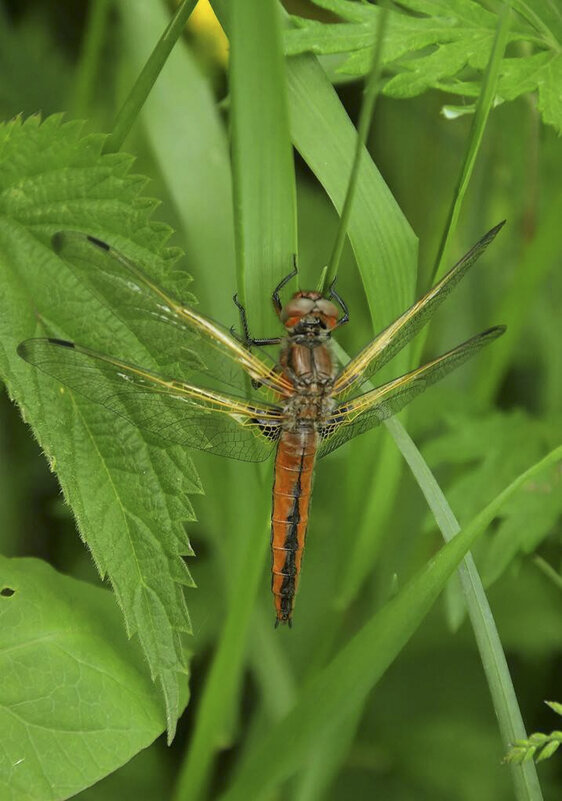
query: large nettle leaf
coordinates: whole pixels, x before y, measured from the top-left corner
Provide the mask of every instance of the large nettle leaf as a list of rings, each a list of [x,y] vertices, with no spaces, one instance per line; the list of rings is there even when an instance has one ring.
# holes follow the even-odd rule
[[[169,735],[173,734],[179,709],[179,685],[186,681],[187,663],[182,635],[191,629],[183,588],[194,584],[182,556],[192,553],[183,524],[194,516],[187,494],[202,491],[195,470],[184,449],[164,445],[102,408],[67,391],[56,382],[23,362],[16,353],[17,344],[28,337],[46,335],[73,340],[157,370],[160,361],[172,362],[174,354],[165,353],[165,343],[150,341],[143,320],[121,317],[115,300],[91,292],[51,247],[51,236],[60,229],[83,231],[110,242],[136,259],[155,280],[185,298],[185,274],[172,268],[179,253],[164,246],[170,232],[169,227],[149,220],[156,203],[141,196],[147,179],[129,174],[133,158],[123,154],[102,155],[103,135],[81,136],[81,125],[55,116],[42,122],[37,118],[7,123],[0,130],[0,369],[11,397],[17,401],[59,479],[65,498],[74,512],[81,535],[89,547],[101,576],[108,577],[124,614],[128,635],[137,634],[152,674],[163,692]]]
[[[71,797],[118,768],[155,739],[162,732],[163,716],[160,701],[150,677],[148,667],[138,644],[127,640],[119,611],[108,591],[60,574],[44,562],[36,559],[10,559],[0,556],[0,724],[3,747],[0,752],[0,797],[5,801],[36,799],[46,801]]]
[[[488,61],[497,25],[497,16],[476,0],[396,0],[400,8],[389,12],[382,62],[394,75],[384,84],[384,94],[400,98],[416,96],[431,88],[458,95],[465,101],[478,96],[480,76]],[[545,122],[562,132],[562,8],[545,0],[530,0],[524,3],[515,0],[508,41],[510,45],[501,65],[496,102],[508,101],[528,92],[538,91],[537,105]],[[321,54],[345,54],[346,58],[339,69],[342,73],[361,76],[366,74],[370,68],[378,21],[381,9],[377,6],[352,0],[312,0],[316,5],[337,15],[344,22],[326,23],[292,17],[296,27],[285,34],[285,51],[290,55],[306,52]],[[464,110],[472,110],[470,103]]]
[[[456,468],[454,481],[447,490],[448,499],[462,525],[472,518],[484,499],[493,497],[523,469],[525,465],[537,460],[551,447],[561,441],[560,421],[535,420],[521,410],[510,412],[495,412],[479,419],[461,416],[448,419],[446,432],[430,442],[424,449],[424,457],[435,467],[446,465]],[[495,530],[476,548],[484,584],[489,585],[499,578],[511,563],[522,555],[533,553],[547,537],[559,536],[562,517],[562,501],[560,463],[544,472],[541,478],[528,483],[504,505]]]

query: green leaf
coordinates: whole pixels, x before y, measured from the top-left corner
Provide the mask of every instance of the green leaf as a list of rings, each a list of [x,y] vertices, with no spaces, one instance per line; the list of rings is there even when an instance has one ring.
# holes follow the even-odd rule
[[[528,762],[533,760],[538,763],[551,757],[558,749],[562,743],[562,731],[554,731],[549,734],[538,732],[531,734],[528,738],[515,740],[512,745],[505,758],[505,762],[519,764],[524,762]],[[562,703],[545,701],[545,703],[554,711],[562,715]]]
[[[0,794],[5,801],[69,798],[118,768],[157,737],[165,727],[165,716],[140,647],[127,640],[118,611],[109,592],[60,574],[45,563],[35,559],[8,559],[0,557],[0,683],[2,746],[0,757]]]
[[[559,89],[562,84],[562,52],[547,50],[525,57],[504,59],[501,68],[498,90],[498,94],[506,100],[512,100],[523,94],[535,91],[538,92],[537,107],[541,114],[545,123],[552,125],[558,132],[562,132],[562,94]]]
[[[101,575],[109,578],[125,617],[128,634],[138,634],[152,673],[165,695],[169,733],[173,732],[179,709],[179,674],[188,671],[181,635],[191,629],[182,586],[193,584],[181,555],[191,553],[183,522],[194,517],[186,493],[201,491],[190,457],[180,448],[164,448],[154,439],[87,401],[66,391],[49,378],[33,370],[16,355],[17,343],[29,337],[45,333],[79,342],[151,366],[157,358],[138,331],[124,323],[112,306],[90,291],[51,249],[50,238],[59,228],[74,228],[110,241],[141,262],[156,281],[163,281],[178,254],[164,247],[170,232],[166,226],[148,220],[155,203],[141,196],[146,179],[129,174],[132,158],[122,154],[100,156],[103,136],[81,136],[79,123],[61,123],[60,117],[50,117],[41,125],[38,118],[9,123],[0,129],[1,192],[0,197],[0,265],[2,296],[0,368],[10,394],[19,404],[60,481],[65,498],[75,514],[80,534],[88,545]]]
[[[496,26],[496,15],[474,0],[435,0],[431,2],[416,0],[400,0],[401,9],[391,11],[382,61],[393,75],[384,86],[384,94],[400,98],[412,97],[433,88],[471,98],[478,94],[478,80],[488,61]],[[541,3],[530,4],[514,3],[515,10],[520,12],[513,20],[507,42],[525,43],[526,50],[511,51],[502,61],[497,93],[499,99],[512,100],[524,93],[538,91],[538,107],[545,122],[562,132],[562,104],[559,89],[562,78],[562,43],[560,39],[560,13]],[[343,24],[324,24],[314,21],[295,18],[296,27],[286,33],[286,52],[291,55],[306,52],[318,54],[348,54],[348,58],[339,69],[348,74],[365,75],[369,68],[376,26],[380,11],[378,6],[357,3],[350,0],[314,0],[315,4],[338,15],[347,22]]]
[[[542,748],[539,754],[536,758],[537,763],[549,758],[554,754],[561,745],[561,741],[551,741]]]
[[[553,711],[562,716],[562,703],[551,701],[547,701],[545,702]]]
[[[485,417],[451,416],[447,421],[447,431],[434,439],[424,450],[424,455],[431,465],[457,466],[455,481],[447,489],[447,496],[461,523],[471,518],[483,499],[491,497],[528,462],[539,457],[557,438],[555,432],[558,427],[534,420],[521,411],[509,413],[496,412]],[[532,553],[552,531],[562,512],[562,495],[559,490],[558,467],[554,467],[539,480],[527,486],[503,508],[498,525],[493,534],[480,544],[479,559],[484,585],[488,586],[498,579],[518,555]]]

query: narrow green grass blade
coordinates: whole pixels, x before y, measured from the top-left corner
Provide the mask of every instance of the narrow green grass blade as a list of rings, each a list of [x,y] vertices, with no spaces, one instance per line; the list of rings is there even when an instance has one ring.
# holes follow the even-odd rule
[[[296,191],[289,131],[285,70],[282,52],[279,11],[275,0],[267,0],[257,4],[248,0],[239,0],[230,4],[232,147],[236,245],[239,291],[246,304],[250,323],[258,332],[255,336],[267,336],[264,326],[272,324],[274,317],[269,300],[274,286],[293,269],[293,258],[297,251],[296,212]]]
[[[379,90],[379,85],[382,68],[382,52],[388,16],[388,8],[383,7],[378,23],[371,69],[366,81],[363,100],[360,111],[355,152],[349,180],[336,237],[327,272],[323,280],[323,291],[325,294],[336,277],[347,233],[349,219],[354,199],[361,160],[371,126],[374,109]]]
[[[542,571],[557,588],[562,591],[562,576],[553,569],[553,567],[540,556],[535,556],[533,560],[538,569]]]
[[[358,175],[355,199],[349,220],[348,234],[362,278],[374,326],[379,331],[394,319],[412,302],[416,280],[417,239],[369,155],[364,153]],[[293,142],[326,191],[338,212],[342,211],[354,156],[357,133],[318,62],[311,56],[299,56],[288,59],[287,71]],[[407,356],[401,354],[395,361],[398,370],[407,365]]]
[[[562,445],[519,476],[474,518],[468,526],[441,549],[419,574],[410,581],[399,594],[368,622],[358,634],[342,649],[329,666],[315,677],[302,692],[299,704],[264,739],[259,748],[250,755],[229,788],[221,797],[221,801],[242,801],[249,798],[258,800],[273,786],[289,776],[307,761],[316,746],[318,732],[337,731],[340,724],[352,711],[363,704],[367,695],[408,641],[432,606],[457,565],[479,536],[483,533],[502,507],[522,485],[562,457]]]
[[[488,683],[500,729],[503,743],[506,749],[517,739],[523,739],[527,736],[506,660],[492,613],[472,555],[467,553],[459,566],[458,573]],[[409,465],[425,497],[446,542],[461,536],[461,529],[441,489],[419,451],[399,421],[393,417],[386,425]],[[516,798],[520,801],[541,801],[542,795],[534,763],[526,763],[522,765],[510,765]],[[552,452],[533,468],[520,476],[486,508],[494,508],[491,520],[504,501],[517,489],[530,479],[533,472],[557,461],[562,455],[562,446]]]
[[[379,463],[376,472],[377,480],[373,481],[368,503],[369,514],[365,515],[350,552],[350,558],[343,570],[342,583],[337,600],[338,608],[345,607],[355,595],[367,575],[368,566],[373,564],[384,534],[385,523],[396,493],[401,472],[400,463],[396,452],[385,448],[384,457]],[[454,234],[461,207],[481,144],[485,127],[494,99],[499,67],[509,31],[509,7],[505,6],[499,19],[494,43],[485,75],[463,163],[441,242],[434,272],[436,279],[444,272],[447,246]],[[418,365],[428,331],[427,327],[417,338],[413,346],[413,363]],[[378,524],[371,528],[370,522]]]
[[[89,5],[86,29],[81,54],[77,69],[72,104],[72,116],[79,118],[83,118],[89,113],[96,83],[109,14],[113,0],[96,0]]]
[[[229,5],[229,34],[231,49],[230,83],[235,233],[239,293],[247,307],[250,325],[259,337],[275,318],[264,303],[281,276],[290,271],[296,247],[295,191],[278,12],[275,0],[263,0],[258,4],[249,0],[236,0]],[[243,667],[249,623],[264,566],[268,542],[266,500],[269,494],[264,491],[252,509],[246,509],[244,551],[226,621],[200,703],[196,727],[174,796],[177,801],[192,801],[204,797],[215,755],[224,742],[224,733],[229,727]]]
[[[113,130],[105,145],[104,152],[108,153],[119,151],[138,116],[173,47],[183,30],[186,22],[195,7],[197,0],[184,0],[181,4],[161,37],[136,81],[116,118]]]
[[[348,756],[363,714],[363,709],[358,705],[341,721],[335,737],[333,730],[319,734],[317,744],[304,770],[300,772],[294,793],[294,801],[316,801],[329,796],[330,785],[338,773]]]
[[[505,2],[500,12],[493,45],[477,102],[466,151],[436,258],[432,277],[430,283],[434,283],[442,277],[447,268],[446,258],[449,244],[455,233],[462,205],[473,171],[477,156],[479,152],[488,118],[494,101],[500,68],[508,38],[511,15],[510,2]]]
[[[516,738],[526,737],[525,730],[509,671],[492,614],[473,560],[469,553],[459,570],[459,576],[490,690],[503,741],[506,746]],[[506,2],[499,16],[495,39],[481,90],[461,172],[438,253],[434,274],[435,279],[439,279],[444,271],[447,246],[455,230],[461,207],[481,144],[485,127],[494,99],[500,65],[509,32],[510,16],[510,5]],[[449,539],[459,531],[459,526],[444,496],[424,461],[398,420],[394,419],[387,422],[387,427],[407,460],[430,506],[445,539]],[[535,768],[532,763],[526,763],[524,767],[511,771],[516,797],[521,801],[531,799],[538,801],[542,796]],[[417,363],[427,335],[427,328],[417,342],[415,361]]]
[[[181,40],[170,54],[165,67],[141,111],[141,121],[181,225],[184,241],[188,243],[187,264],[195,279],[193,290],[205,314],[227,324],[235,320],[232,296],[236,288],[231,173],[228,139],[209,83],[198,67],[186,44]],[[125,54],[134,74],[140,72],[153,46],[154,32],[165,27],[167,18],[166,9],[159,3],[138,4],[127,0],[118,0],[125,47]]]

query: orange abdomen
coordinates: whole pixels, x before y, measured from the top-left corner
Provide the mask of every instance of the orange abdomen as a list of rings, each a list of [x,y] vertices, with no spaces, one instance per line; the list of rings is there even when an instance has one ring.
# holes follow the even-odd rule
[[[273,494],[272,529],[272,586],[278,623],[284,622],[290,625],[305,543],[313,471],[317,445],[317,434],[312,428],[294,432],[284,431],[279,442],[276,457]]]

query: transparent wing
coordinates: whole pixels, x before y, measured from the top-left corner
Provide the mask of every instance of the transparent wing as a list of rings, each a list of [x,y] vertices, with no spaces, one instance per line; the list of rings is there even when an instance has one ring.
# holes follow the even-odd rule
[[[341,404],[334,409],[329,419],[320,431],[321,441],[318,452],[319,457],[324,456],[336,449],[354,437],[369,430],[398,412],[425,389],[438,381],[478,352],[486,345],[502,335],[505,330],[505,326],[497,326],[477,335],[438,358],[415,370],[380,387]]]
[[[121,253],[102,241],[78,232],[62,231],[53,236],[53,248],[68,264],[79,280],[89,288],[92,293],[132,330],[145,347],[158,359],[158,363],[180,377],[189,379],[195,374],[208,384],[209,377],[243,392],[246,380],[244,373],[279,394],[285,393],[289,388],[285,379],[273,370],[274,366],[259,359],[239,342],[223,327],[200,314],[179,299],[174,298],[161,288],[133,262]]]
[[[281,410],[272,404],[252,405],[241,398],[202,389],[184,382],[168,378],[66,341],[42,338],[27,340],[19,345],[18,352],[21,357],[87,398],[104,406],[135,424],[171,442],[244,461],[262,461],[268,457],[280,433]]]
[[[434,287],[381,333],[346,365],[336,378],[334,385],[334,395],[346,394],[355,386],[368,380],[403,348],[421,329],[429,320],[431,316],[493,240],[504,224],[505,220],[490,230]]]

